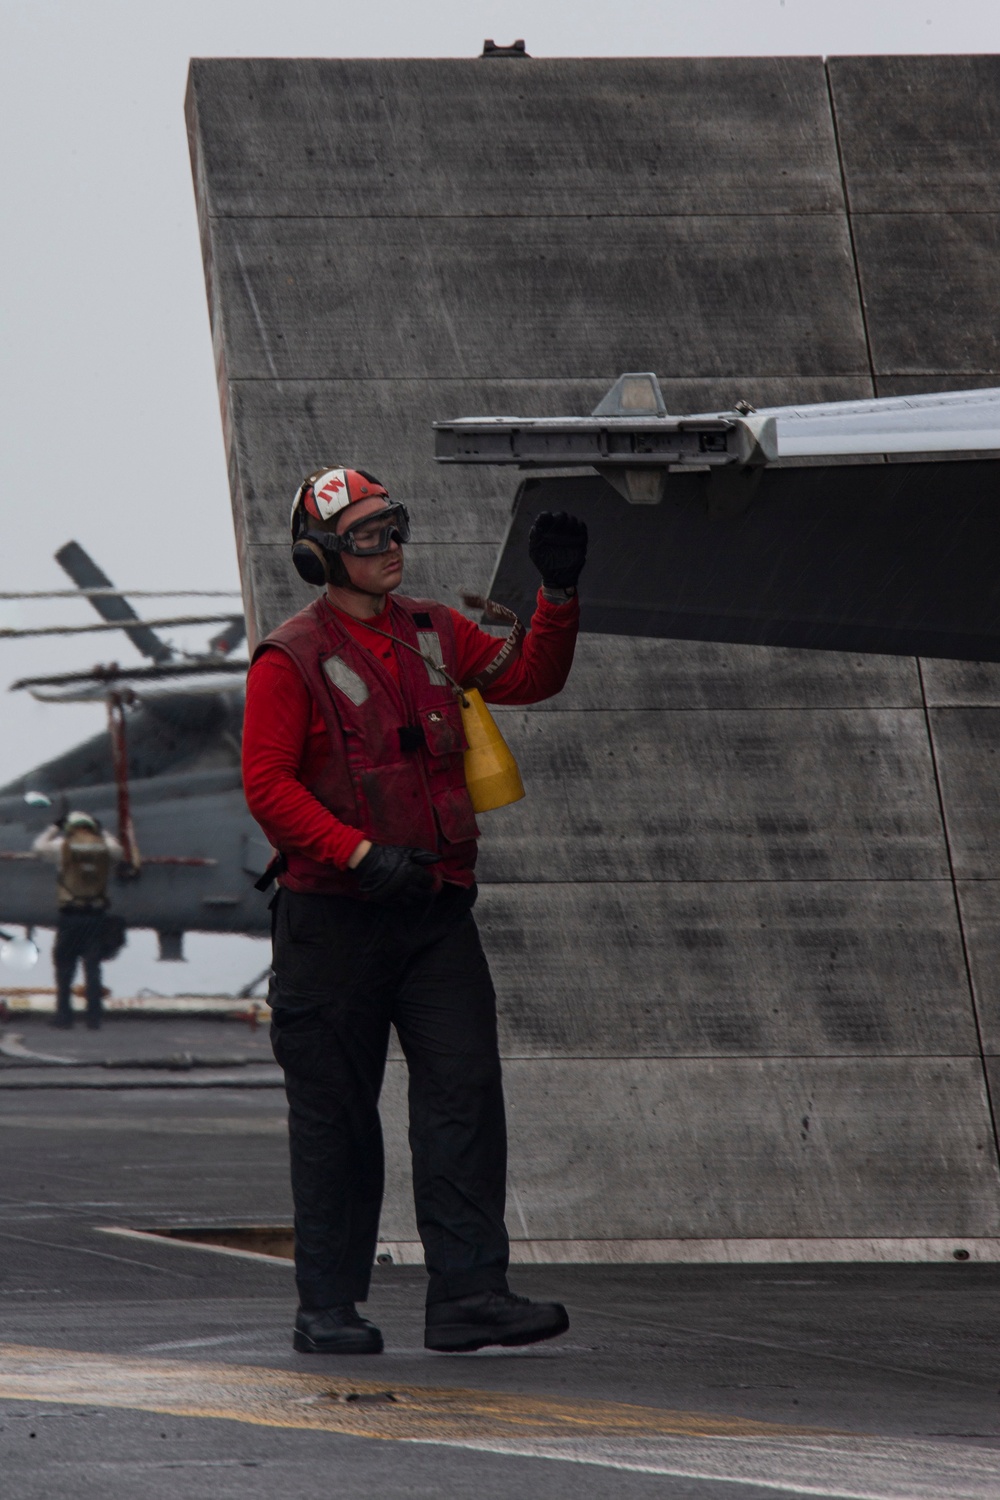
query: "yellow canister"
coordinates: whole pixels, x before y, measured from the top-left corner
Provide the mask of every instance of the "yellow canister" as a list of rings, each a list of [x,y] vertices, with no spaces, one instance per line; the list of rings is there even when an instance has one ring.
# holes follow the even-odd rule
[[[468,747],[464,754],[464,767],[469,794],[476,814],[493,810],[523,799],[525,792],[517,764],[478,690],[472,689],[463,692],[459,700],[463,725]]]

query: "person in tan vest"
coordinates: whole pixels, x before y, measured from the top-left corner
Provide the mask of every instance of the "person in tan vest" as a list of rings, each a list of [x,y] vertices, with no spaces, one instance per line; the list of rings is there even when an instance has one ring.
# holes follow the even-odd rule
[[[83,961],[87,1003],[87,1027],[99,1029],[102,1015],[102,960],[113,956],[124,938],[121,923],[107,916],[109,901],[107,891],[112,867],[124,857],[119,841],[103,831],[96,817],[76,810],[43,831],[34,842],[33,851],[57,865],[58,920],[53,955],[57,995],[53,1025],[64,1030],[72,1027],[71,989],[78,962]]]

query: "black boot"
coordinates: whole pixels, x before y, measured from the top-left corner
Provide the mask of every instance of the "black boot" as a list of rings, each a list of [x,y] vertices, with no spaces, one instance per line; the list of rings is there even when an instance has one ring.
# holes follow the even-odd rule
[[[570,1325],[566,1310],[560,1303],[536,1303],[508,1292],[490,1291],[428,1305],[425,1332],[425,1347],[440,1352],[470,1352],[489,1345],[522,1346],[554,1337],[566,1331]]]
[[[353,1303],[345,1303],[324,1309],[312,1310],[298,1308],[293,1337],[293,1346],[296,1351],[306,1353],[347,1354],[377,1354],[383,1351],[383,1340],[380,1330],[370,1322],[360,1317]]]
[[[66,1010],[58,1009],[53,1017],[49,1020],[49,1025],[57,1029],[72,1029],[74,1022],[73,1014],[71,1010]]]

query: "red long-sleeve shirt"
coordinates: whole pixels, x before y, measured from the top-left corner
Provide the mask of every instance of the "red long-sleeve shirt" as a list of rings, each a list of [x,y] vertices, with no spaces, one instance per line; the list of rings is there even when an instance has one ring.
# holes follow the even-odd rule
[[[254,663],[248,676],[242,752],[244,788],[249,809],[274,847],[344,868],[365,835],[337,819],[305,786],[333,752],[323,718],[295,664],[283,651],[267,650]],[[553,605],[539,592],[536,609],[519,655],[483,694],[489,702],[525,706],[557,694],[565,684],[572,664],[579,619],[578,600]],[[456,680],[466,684],[494,659],[502,643],[457,611],[452,611],[456,641]],[[395,646],[343,612],[336,611],[339,621],[361,645],[377,654],[385,667],[398,676]]]

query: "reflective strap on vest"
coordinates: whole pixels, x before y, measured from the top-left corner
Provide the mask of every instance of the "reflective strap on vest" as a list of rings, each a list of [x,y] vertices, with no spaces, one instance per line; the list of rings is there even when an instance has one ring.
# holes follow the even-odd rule
[[[357,707],[363,705],[370,696],[369,688],[361,676],[338,655],[334,655],[323,661],[323,669],[327,677]]]
[[[423,658],[427,669],[429,680],[434,684],[440,686],[448,686],[447,679],[435,664],[443,664],[442,649],[438,632],[433,630],[417,630],[417,634],[419,653]],[[398,642],[405,646],[406,642]]]

